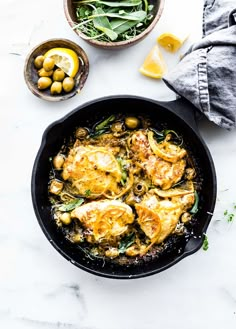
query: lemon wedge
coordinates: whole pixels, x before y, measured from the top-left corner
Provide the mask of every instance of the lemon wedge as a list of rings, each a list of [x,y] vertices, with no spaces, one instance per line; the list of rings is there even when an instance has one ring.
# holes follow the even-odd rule
[[[157,79],[161,79],[166,72],[167,70],[167,66],[161,53],[159,49],[158,45],[155,45],[146,57],[143,63],[139,69],[139,72],[146,76]]]
[[[181,35],[176,36],[178,35],[171,33],[162,33],[157,39],[158,44],[164,48],[168,51],[172,53],[174,53],[178,51],[182,46],[187,39],[189,35],[185,33]]]
[[[65,48],[51,48],[51,49],[47,51],[44,55],[45,58],[50,57],[54,59],[55,63],[55,65],[62,69],[68,76],[74,78],[77,73],[79,69],[79,60],[77,55],[76,52],[71,49]]]

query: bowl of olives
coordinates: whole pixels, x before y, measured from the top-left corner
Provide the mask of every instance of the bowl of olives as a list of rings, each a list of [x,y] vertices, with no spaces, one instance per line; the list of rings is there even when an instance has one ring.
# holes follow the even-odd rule
[[[29,89],[33,94],[42,99],[49,101],[60,101],[68,99],[80,93],[86,81],[89,71],[89,61],[86,53],[79,45],[67,39],[49,39],[39,44],[31,50],[25,61],[24,72],[24,78]]]

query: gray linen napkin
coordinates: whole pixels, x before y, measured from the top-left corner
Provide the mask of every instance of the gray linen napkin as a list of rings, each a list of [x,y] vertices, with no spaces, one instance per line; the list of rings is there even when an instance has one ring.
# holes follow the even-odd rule
[[[181,96],[187,99],[193,104],[211,121],[223,128],[230,129],[236,127],[236,4],[235,0],[205,0],[203,15],[203,38],[192,46],[175,68],[166,75],[163,79],[167,86]]]

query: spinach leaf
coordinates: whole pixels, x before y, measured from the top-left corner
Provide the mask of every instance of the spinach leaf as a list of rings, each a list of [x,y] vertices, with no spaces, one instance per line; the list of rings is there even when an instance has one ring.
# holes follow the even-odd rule
[[[142,0],[132,0],[126,1],[128,0],[120,1],[112,1],[94,0],[84,0],[79,2],[81,3],[79,4],[89,4],[93,3],[98,4],[102,4],[111,7],[128,7],[139,6],[142,2]]]
[[[199,197],[197,192],[196,191],[194,192],[195,198],[195,202],[192,208],[189,212],[192,214],[196,214],[198,211]]]
[[[68,203],[60,205],[60,208],[59,206],[58,210],[63,211],[65,212],[70,211],[76,208],[76,207],[81,205],[84,201],[84,199],[83,198],[80,198],[73,200]]]
[[[101,8],[98,8],[93,11],[93,23],[95,28],[103,32],[104,33],[113,41],[117,39],[118,35],[117,33],[113,31],[109,21],[105,13]]]
[[[138,21],[142,20],[144,14],[146,18],[146,12],[142,10],[139,11],[128,13],[121,14],[105,12],[98,14],[97,12],[96,15],[93,11],[93,15],[89,16],[88,15],[88,19],[93,19],[97,17],[103,17],[118,18],[127,20]]]
[[[108,125],[115,120],[115,116],[113,115],[112,115],[100,123],[95,127],[95,131],[99,131],[99,130],[107,128]]]
[[[122,239],[119,244],[119,248],[118,249],[120,253],[125,253],[125,252],[129,246],[130,247],[135,241],[135,233],[133,232],[131,233]]]
[[[133,21],[121,19],[112,19],[110,23],[112,28],[116,33],[120,34],[125,32],[136,25],[137,24],[145,19],[146,15],[145,11],[144,13],[143,11],[141,15],[140,13],[140,19],[137,23],[137,21]]]

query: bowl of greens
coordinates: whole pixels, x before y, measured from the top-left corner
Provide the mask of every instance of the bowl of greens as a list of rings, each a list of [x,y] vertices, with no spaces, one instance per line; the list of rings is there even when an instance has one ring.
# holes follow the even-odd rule
[[[94,46],[103,48],[112,49],[123,48],[127,46],[135,44],[147,36],[153,29],[161,17],[164,5],[164,0],[121,0],[117,1],[99,0],[82,0],[78,1],[70,0],[64,0],[64,10],[66,18],[73,31],[83,39]]]

